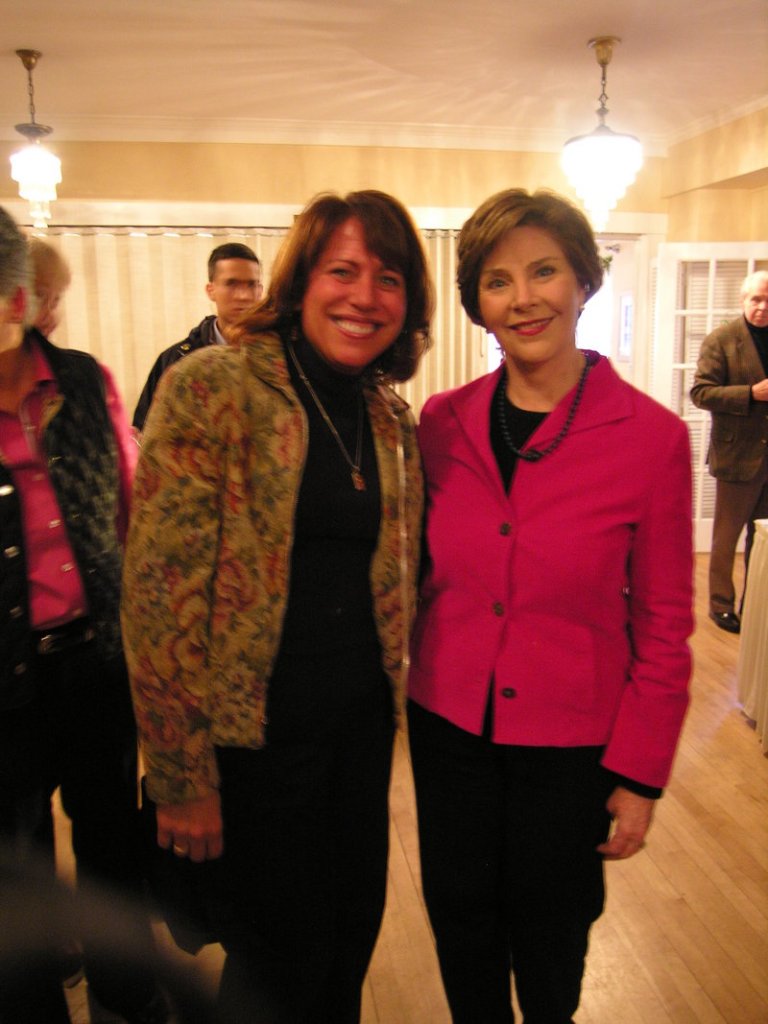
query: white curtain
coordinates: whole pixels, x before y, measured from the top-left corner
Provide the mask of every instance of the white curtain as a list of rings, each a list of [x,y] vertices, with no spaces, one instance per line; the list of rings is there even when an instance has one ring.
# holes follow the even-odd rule
[[[263,266],[266,281],[286,228],[125,228],[81,227],[50,232],[50,243],[58,247],[72,268],[72,283],[64,298],[62,322],[53,340],[61,345],[90,352],[113,371],[130,417],[148,372],[159,352],[186,337],[192,327],[214,310],[205,293],[208,255],[213,247],[231,241],[243,242],[255,250]],[[435,277],[437,298],[433,346],[415,379],[399,389],[417,414],[429,394],[464,383],[486,370],[486,334],[471,324],[460,307],[456,285],[456,230],[430,230],[422,232]]]
[[[181,341],[204,316],[216,311],[205,294],[208,255],[213,247],[232,241],[243,242],[255,250],[267,273],[285,230],[275,229],[183,229],[177,228],[129,229],[82,228],[51,235],[50,242],[58,247],[72,270],[72,283],[65,296],[62,322],[53,340],[61,345],[90,352],[113,371],[130,416],[147,375],[157,355],[174,342]]]
[[[471,323],[461,307],[456,282],[456,240],[458,232],[454,230],[427,230],[422,233],[435,280],[436,296],[436,309],[433,324],[433,346],[422,361],[417,375],[410,381],[398,387],[398,391],[409,403],[417,416],[429,395],[469,382],[486,371],[487,344],[485,332]]]

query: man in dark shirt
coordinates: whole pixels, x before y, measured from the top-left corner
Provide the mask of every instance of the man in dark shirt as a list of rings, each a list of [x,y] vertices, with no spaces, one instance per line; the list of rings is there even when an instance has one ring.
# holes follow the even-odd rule
[[[225,243],[212,250],[208,262],[208,281],[205,291],[218,312],[203,319],[182,342],[174,344],[160,354],[150,372],[134,412],[133,425],[138,431],[142,431],[159,379],[168,367],[191,352],[209,345],[227,343],[226,329],[235,324],[246,310],[258,301],[262,295],[261,265],[255,253],[246,245],[239,243]]]
[[[703,340],[691,395],[694,404],[712,413],[712,428],[708,459],[710,472],[716,479],[716,498],[709,572],[710,616],[719,628],[734,633],[740,633],[740,618],[735,609],[735,596],[732,576],[736,545],[743,526],[747,526],[745,563],[749,558],[756,519],[768,517],[768,271],[756,271],[744,280],[741,293],[744,315],[719,327]]]

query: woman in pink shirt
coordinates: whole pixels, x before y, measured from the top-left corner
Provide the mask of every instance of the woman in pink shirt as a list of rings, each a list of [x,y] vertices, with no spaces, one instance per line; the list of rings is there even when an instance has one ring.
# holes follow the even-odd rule
[[[603,860],[632,857],[645,843],[656,799],[666,783],[689,697],[692,562],[690,456],[686,429],[677,417],[620,379],[606,358],[576,347],[576,326],[585,302],[600,288],[603,272],[592,232],[583,214],[555,194],[511,189],[490,198],[469,218],[460,235],[458,280],[463,304],[470,318],[495,336],[504,356],[498,370],[464,387],[434,397],[424,406],[419,431],[427,483],[427,560],[412,653],[409,718],[425,893],[454,1024],[511,1023],[510,962],[526,1024],[569,1024],[578,1004],[589,930],[604,906]]]
[[[119,608],[123,534],[127,523],[131,477],[136,455],[123,407],[110,374],[88,354],[54,345],[37,328],[25,326],[30,290],[27,241],[8,214],[0,207],[0,615],[0,840],[22,880],[39,859],[52,862],[51,795],[58,786],[70,822],[79,883],[98,882],[125,899],[143,895],[136,815],[136,735],[120,633]],[[18,1024],[69,1024],[69,1011],[60,983],[65,951],[55,916],[41,905],[29,914],[29,931],[20,941],[37,940],[38,957],[27,957],[23,971],[0,984],[0,1019]],[[150,966],[152,936],[146,916],[136,925],[148,964],[132,966],[128,958],[107,957],[92,934],[83,931],[83,958],[90,996],[129,1024],[164,1024],[170,1012]],[[43,329],[54,330],[56,301],[66,283],[62,278],[45,286]]]

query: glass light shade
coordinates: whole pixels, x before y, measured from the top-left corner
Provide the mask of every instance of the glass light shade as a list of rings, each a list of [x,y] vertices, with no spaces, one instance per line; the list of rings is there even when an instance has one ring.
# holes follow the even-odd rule
[[[61,182],[61,161],[37,141],[10,156],[12,178],[19,183],[19,195],[32,203],[46,203],[57,199],[56,185]]]
[[[594,229],[599,231],[605,228],[610,210],[614,208],[636,176],[643,162],[641,143],[633,136],[614,132],[605,125],[599,125],[593,132],[570,139],[565,143],[561,157],[561,166],[589,214]]]
[[[40,202],[30,202],[29,207],[30,217],[32,221],[33,227],[40,229],[44,229],[48,227],[48,222],[51,217],[51,210],[48,202],[38,201]]]

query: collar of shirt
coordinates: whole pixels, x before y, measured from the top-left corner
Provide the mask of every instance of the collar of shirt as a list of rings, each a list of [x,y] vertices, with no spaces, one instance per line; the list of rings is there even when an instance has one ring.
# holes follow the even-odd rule
[[[29,344],[34,360],[35,384],[51,383],[55,384],[55,379],[49,363],[38,343],[34,339],[30,338],[24,344]]]
[[[216,319],[213,324],[214,334],[215,339],[217,344],[222,345],[226,345],[228,344],[227,340],[222,333],[219,327],[218,323],[218,319]]]

